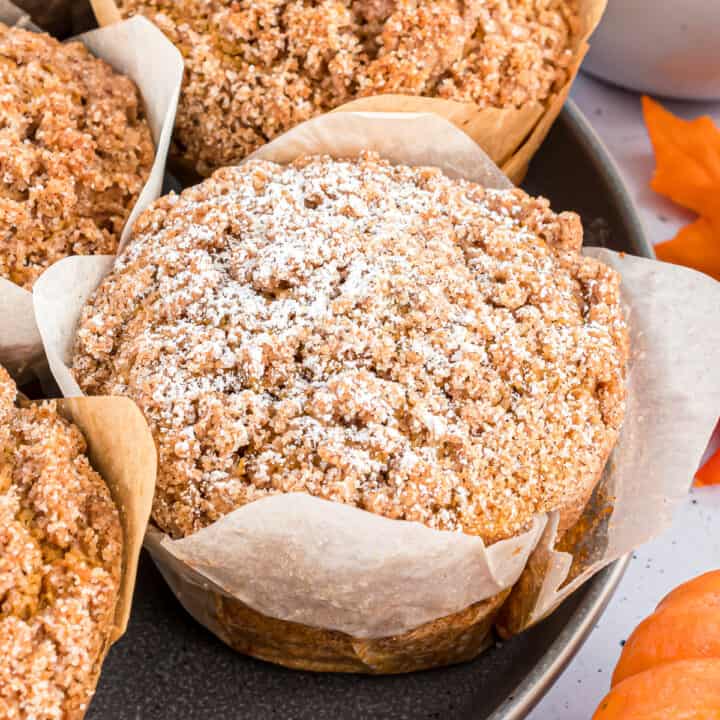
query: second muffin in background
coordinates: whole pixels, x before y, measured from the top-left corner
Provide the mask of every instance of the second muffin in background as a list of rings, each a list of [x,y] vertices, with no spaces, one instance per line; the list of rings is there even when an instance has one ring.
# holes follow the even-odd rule
[[[578,0],[487,0],[418,2],[414,0],[332,0],[306,1],[246,0],[231,3],[226,0],[119,0],[117,4],[123,18],[142,13],[154,22],[177,45],[185,58],[186,74],[176,125],[175,154],[186,169],[206,176],[219,167],[237,163],[261,145],[302,122],[358,98],[388,93],[439,98],[474,104],[479,108],[518,108],[536,103],[541,105],[568,83],[574,55],[573,46],[581,32]],[[523,129],[523,135],[532,131],[533,123]]]

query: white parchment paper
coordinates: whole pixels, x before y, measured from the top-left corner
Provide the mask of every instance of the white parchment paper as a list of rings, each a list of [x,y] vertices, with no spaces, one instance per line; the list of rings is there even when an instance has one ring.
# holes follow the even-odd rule
[[[265,615],[344,632],[359,638],[382,637],[410,630],[429,620],[455,612],[513,585],[528,561],[544,568],[539,580],[528,581],[530,604],[517,603],[515,630],[534,623],[597,570],[668,527],[674,506],[687,489],[720,407],[720,383],[713,371],[720,362],[720,326],[716,318],[720,302],[720,284],[691,270],[593,248],[622,274],[633,340],[627,417],[620,442],[607,467],[601,488],[612,500],[605,522],[590,523],[580,542],[565,553],[555,552],[556,514],[536,518],[535,525],[525,534],[486,549],[478,538],[431,530],[420,525],[378,517],[361,510],[302,495],[276,496],[245,506],[190,537],[175,542],[152,530],[146,542],[167,578],[187,592],[179,597],[205,625],[215,628],[210,608],[201,609],[199,588],[206,587],[234,597]],[[397,162],[438,165],[447,172],[503,187],[509,186],[478,147],[467,144],[467,137],[440,118],[423,115],[346,113],[318,117],[262,148],[256,155],[284,162],[305,151],[348,157],[371,148]],[[83,304],[111,267],[112,257],[74,257],[54,265],[37,282],[34,290],[36,313],[53,374],[66,395],[80,393],[69,367],[76,328]],[[590,503],[587,514],[597,513],[596,503]],[[197,591],[196,602],[186,594]],[[571,572],[573,579],[562,588]]]
[[[132,224],[139,213],[161,194],[166,161],[183,74],[183,61],[179,52],[152,23],[140,16],[120,24],[86,33],[75,38],[86,45],[92,54],[103,59],[119,72],[130,77],[137,85],[142,96],[155,147],[155,160],[149,177],[128,220],[122,235],[122,241],[126,242]],[[7,367],[20,382],[32,367],[41,373],[44,362],[42,342],[36,326],[31,293],[4,278],[0,278],[0,363]],[[6,0],[0,0],[0,21],[10,25],[18,25],[27,29],[35,29],[25,13]]]

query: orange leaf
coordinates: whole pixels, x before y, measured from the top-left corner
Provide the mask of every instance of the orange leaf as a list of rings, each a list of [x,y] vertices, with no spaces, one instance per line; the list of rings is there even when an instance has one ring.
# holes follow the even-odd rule
[[[655,250],[658,259],[668,262],[693,268],[720,280],[720,216],[716,224],[705,218],[701,218],[681,229],[673,239],[656,245]],[[720,199],[720,184],[717,191]]]
[[[718,449],[702,467],[696,474],[696,485],[699,486],[720,485],[720,449]]]
[[[668,197],[677,203],[705,217],[720,220],[720,131],[708,115],[689,121],[676,117],[655,101],[644,95],[642,102],[644,116],[656,158],[656,171],[650,185],[655,191]]]

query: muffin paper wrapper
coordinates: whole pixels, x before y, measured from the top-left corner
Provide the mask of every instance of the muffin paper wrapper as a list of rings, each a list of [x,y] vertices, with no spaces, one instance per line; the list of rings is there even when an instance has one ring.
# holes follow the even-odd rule
[[[105,650],[124,634],[129,620],[140,552],[151,513],[157,467],[157,454],[151,433],[140,410],[131,399],[119,397],[77,397],[57,400],[58,413],[78,427],[82,432],[86,442],[86,454],[94,470],[99,473],[109,490],[118,512],[123,533],[122,571],[117,603]],[[27,401],[26,397],[19,391],[19,399]]]
[[[156,476],[157,454],[152,436],[140,410],[131,399],[118,397],[82,397],[58,400],[59,411],[82,430],[88,445],[87,455],[93,467],[104,479],[118,508],[123,529],[123,573],[110,643],[114,642],[125,632],[130,614],[139,556],[151,511]]]
[[[720,392],[715,370],[720,363],[720,327],[715,319],[720,302],[720,283],[688,269],[592,248],[587,250],[621,272],[632,336],[627,413],[620,439],[583,517],[564,539],[563,552],[556,548],[557,514],[538,516],[526,533],[486,548],[478,537],[432,530],[415,523],[391,520],[354,508],[303,495],[274,496],[243,507],[189,537],[174,541],[151,527],[145,543],[182,603],[195,617],[222,637],[210,591],[233,597],[267,616],[343,632],[358,638],[378,638],[406,632],[430,620],[449,615],[515,584],[501,621],[507,635],[535,623],[598,570],[669,527],[674,506],[684,497],[716,418]],[[439,165],[447,174],[460,175],[500,187],[510,186],[484,154],[449,122],[431,115],[334,113],[312,120],[260,149],[254,156],[284,162],[305,151],[348,157],[370,148],[398,163]],[[69,369],[76,328],[84,303],[112,265],[113,257],[69,257],[47,270],[34,287],[36,314],[53,375],[66,396],[82,394]]]
[[[152,506],[156,472],[156,453],[153,438],[139,408],[129,398],[109,397],[83,397],[58,401],[58,412],[81,429],[87,444],[87,455],[94,469],[102,476],[118,509],[123,533],[122,574],[114,616],[89,680],[93,688],[97,685],[103,662],[110,648],[125,632],[130,615],[139,557]]]
[[[134,18],[115,26],[92,31],[74,38],[83,42],[94,55],[106,61],[117,71],[131,78],[137,85],[142,96],[155,147],[155,159],[148,179],[126,224],[121,239],[125,241],[138,214],[160,195],[183,73],[183,61],[179,52],[152,23],[143,18]],[[33,369],[40,374],[45,364],[41,338],[37,330],[30,292],[4,278],[0,278],[0,362],[11,371],[19,382],[23,382]],[[28,15],[7,0],[0,0],[0,21],[33,30],[37,29],[30,21]]]
[[[517,108],[481,108],[472,103],[434,98],[392,94],[360,98],[340,107],[336,112],[348,111],[432,113],[445,117],[475,140],[513,182],[519,183],[525,175],[529,162],[540,146],[560,112],[589,47],[588,39],[599,23],[607,5],[607,0],[579,0],[579,26],[572,43],[573,56],[568,68],[568,79],[564,86],[544,102],[532,102]],[[118,22],[122,17],[115,0],[90,0],[99,24],[103,26]]]

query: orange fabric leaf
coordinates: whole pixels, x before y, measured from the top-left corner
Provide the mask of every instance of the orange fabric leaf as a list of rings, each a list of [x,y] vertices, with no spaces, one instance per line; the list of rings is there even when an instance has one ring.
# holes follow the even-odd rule
[[[705,218],[700,218],[694,222],[682,228],[674,238],[655,246],[656,255],[660,260],[693,268],[720,280],[720,220],[713,222]],[[717,191],[720,199],[720,183]]]
[[[720,449],[718,449],[702,467],[696,474],[695,484],[699,486],[720,485]]]
[[[706,218],[716,218],[720,223],[720,131],[709,116],[703,116],[690,121],[675,116],[655,101],[645,96],[642,100],[643,113],[656,158],[656,171],[650,185],[654,190]]]

